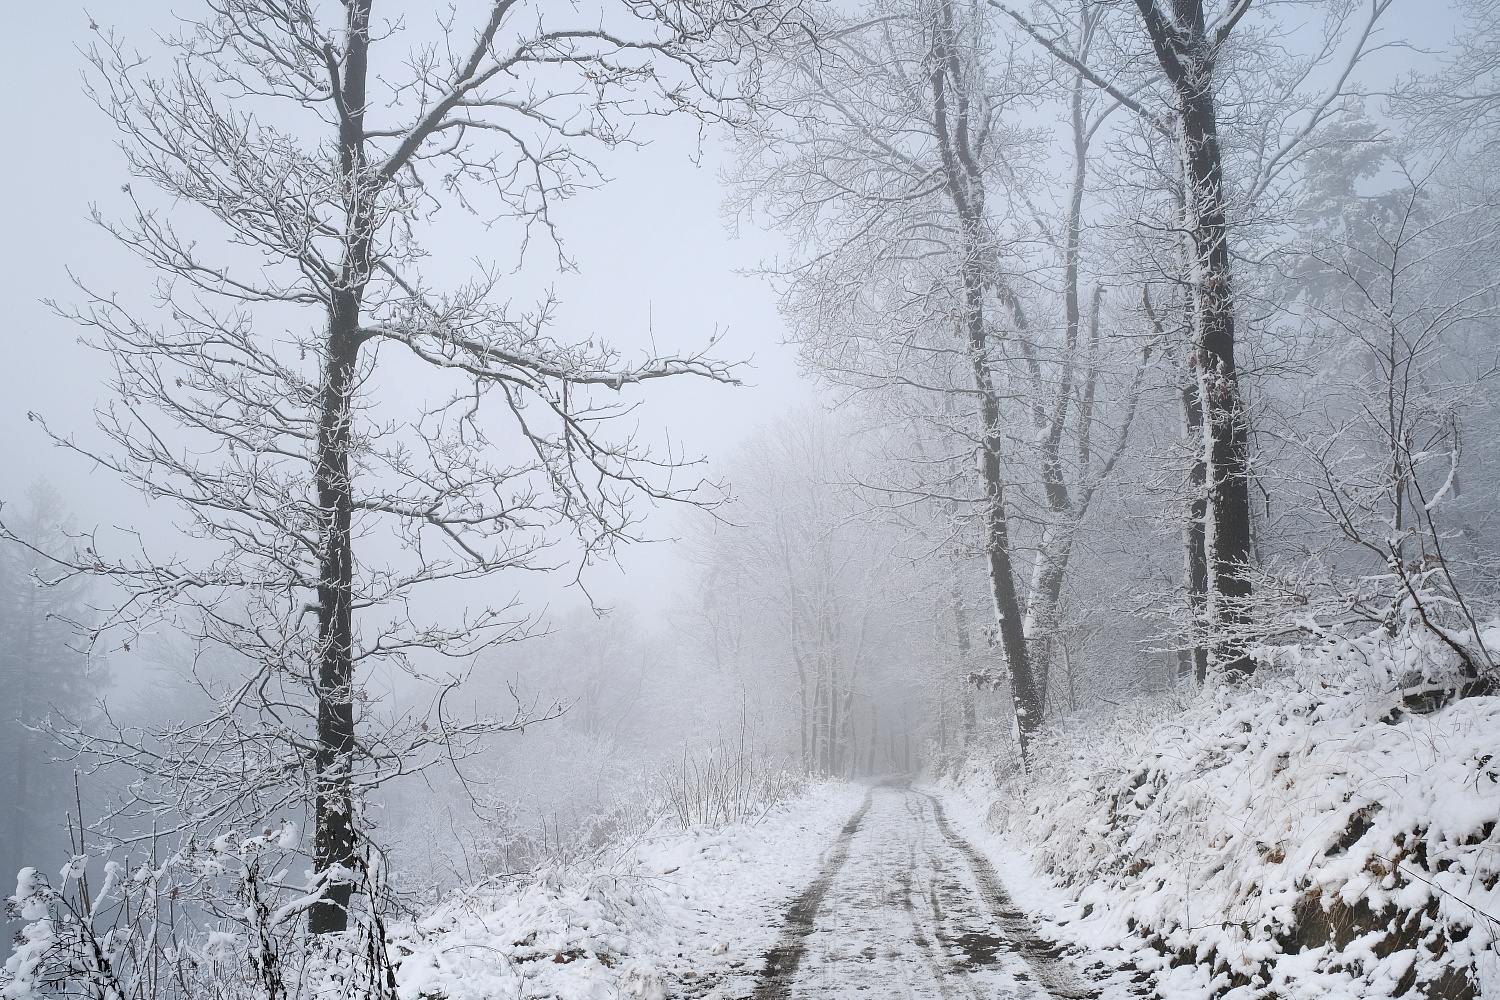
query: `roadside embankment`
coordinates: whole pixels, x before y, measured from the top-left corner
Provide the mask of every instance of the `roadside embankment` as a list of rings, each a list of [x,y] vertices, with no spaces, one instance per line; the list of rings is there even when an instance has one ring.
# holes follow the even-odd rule
[[[1250,683],[1132,708],[1110,723],[1066,729],[1047,738],[1029,775],[1001,774],[984,760],[973,760],[953,782],[1003,851],[1023,853],[1042,887],[1022,899],[1061,941],[1111,955],[1145,987],[1168,998],[1327,998],[1500,996],[1500,697],[1436,697],[1420,666],[1440,651],[1379,634],[1284,651]]]

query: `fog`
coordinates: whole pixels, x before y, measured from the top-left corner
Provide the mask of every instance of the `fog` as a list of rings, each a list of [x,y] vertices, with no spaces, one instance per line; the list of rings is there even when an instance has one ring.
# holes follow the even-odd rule
[[[0,388],[0,816],[18,948],[5,982],[60,996],[106,965],[140,995],[304,996],[369,973],[363,996],[412,995],[387,926],[423,927],[453,901],[627,871],[639,845],[795,820],[856,784],[947,789],[995,802],[1055,792],[1033,782],[1153,711],[1221,702],[1369,636],[1414,652],[1387,680],[1408,708],[1491,696],[1500,682],[1491,626],[1500,592],[1496,449],[1500,234],[1488,4],[1208,4],[1207,35],[1112,4],[783,3],[392,6],[359,23],[359,4],[209,1],[80,9],[11,5],[0,49],[7,98]],[[65,959],[33,927],[84,927]],[[178,978],[141,971],[170,950]]]

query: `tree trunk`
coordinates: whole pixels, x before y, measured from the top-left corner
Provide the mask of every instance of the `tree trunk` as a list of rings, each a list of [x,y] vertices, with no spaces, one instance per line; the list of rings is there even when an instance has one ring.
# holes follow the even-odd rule
[[[1250,596],[1251,520],[1248,474],[1248,419],[1236,369],[1233,302],[1222,167],[1213,84],[1215,53],[1222,40],[1207,37],[1202,0],[1172,0],[1170,17],[1156,0],[1136,0],[1161,67],[1177,100],[1176,126],[1182,163],[1183,225],[1189,251],[1192,355],[1188,360],[1195,373],[1203,414],[1201,424],[1207,498],[1203,548],[1212,580],[1207,595],[1207,618],[1216,631],[1215,661],[1229,674],[1243,674],[1254,669],[1236,632],[1247,622],[1245,599]]]
[[[1061,522],[1048,525],[1038,549],[1028,599],[1025,629],[1032,653],[1033,670],[1037,687],[1044,702],[1047,694],[1054,642],[1060,624],[1058,611],[1062,589],[1076,531],[1072,510],[1056,512]]]
[[[843,692],[841,718],[841,746],[842,750],[839,773],[846,778],[853,778],[857,762],[857,743],[855,727],[853,679],[852,675]]]
[[[974,697],[974,686],[966,680],[971,671],[971,655],[972,643],[968,608],[963,598],[962,587],[955,568],[952,580],[952,599],[955,621],[955,632],[960,664],[962,728],[965,748],[971,747],[977,738],[977,715]]]
[[[319,645],[316,774],[315,871],[322,874],[338,867],[352,871],[357,865],[352,774],[354,744],[352,599],[353,585],[352,518],[353,494],[349,463],[352,440],[353,398],[361,340],[361,297],[370,272],[371,226],[363,125],[371,0],[356,0],[347,4],[347,46],[337,103],[341,109],[339,136],[341,171],[345,185],[346,249],[338,287],[333,291],[319,400],[316,482],[322,525],[318,596]],[[347,876],[331,880],[321,901],[309,910],[309,929],[313,934],[345,931],[353,886]]]
[[[1087,182],[1087,136],[1083,112],[1083,76],[1077,74],[1069,100],[1074,159],[1065,236],[1063,298],[1065,325],[1065,359],[1050,407],[1044,410],[1039,397],[1034,407],[1040,445],[1042,482],[1050,516],[1037,550],[1028,597],[1025,633],[1030,644],[1035,682],[1045,710],[1054,637],[1059,624],[1057,610],[1081,510],[1076,512],[1065,478],[1061,454],[1069,407],[1074,395],[1074,360],[1079,349],[1081,327],[1080,264],[1083,201]],[[1097,349],[1099,305],[1103,290],[1096,288],[1093,298],[1090,349]],[[1081,453],[1086,461],[1090,413],[1081,412],[1079,422]],[[1040,368],[1033,360],[1034,377],[1040,390]],[[1095,379],[1087,378],[1087,391],[1091,394]],[[1080,478],[1087,467],[1080,463]]]
[[[1043,706],[1033,679],[1013,571],[1000,463],[1002,440],[999,400],[991,375],[983,298],[988,281],[987,247],[984,231],[983,182],[971,145],[968,101],[954,44],[951,3],[945,1],[940,10],[942,20],[936,31],[933,75],[934,121],[944,168],[945,185],[959,220],[963,297],[960,330],[965,342],[980,408],[981,435],[980,464],[984,501],[984,541],[991,594],[1003,651],[1010,673],[1018,742],[1024,762],[1031,736],[1042,723]],[[954,106],[950,112],[950,87]]]
[[[1201,451],[1194,455],[1189,477],[1190,500],[1187,519],[1184,528],[1184,571],[1188,587],[1189,609],[1192,616],[1191,642],[1180,661],[1179,675],[1190,673],[1198,684],[1206,682],[1208,650],[1198,638],[1201,633],[1207,608],[1208,578],[1208,565],[1205,545],[1208,510],[1207,469]],[[1184,382],[1180,395],[1186,439],[1190,442],[1202,440],[1202,409],[1196,383]]]
[[[794,636],[793,641],[793,654],[797,669],[798,685],[799,725],[800,751],[803,771],[810,774],[813,770],[813,749],[811,743],[812,708],[809,702],[809,695],[805,663]]]
[[[328,359],[324,377],[317,477],[318,498],[325,523],[319,589],[319,649],[316,778],[315,870],[321,874],[336,866],[353,867],[355,848],[351,772],[354,744],[352,634],[352,488],[348,467],[350,439],[351,400],[358,346],[346,308],[335,312],[329,339]],[[324,901],[311,910],[309,928],[314,934],[345,930],[351,886],[346,880],[336,880],[327,888]]]

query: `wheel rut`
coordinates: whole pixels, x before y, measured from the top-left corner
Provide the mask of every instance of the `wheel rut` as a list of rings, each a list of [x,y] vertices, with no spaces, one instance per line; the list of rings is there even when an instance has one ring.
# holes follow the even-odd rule
[[[790,1000],[794,998],[906,998],[1010,1000],[1081,1000],[1099,993],[1075,968],[1063,961],[1058,946],[1042,937],[1013,900],[990,861],[951,826],[938,798],[902,785],[875,785],[835,838],[815,879],[787,908],[776,945],[767,951],[753,987],[752,1000]]]
[[[1042,937],[1027,916],[1016,906],[991,863],[948,824],[940,800],[933,796],[923,794],[931,805],[936,825],[952,847],[966,860],[973,873],[981,896],[1001,931],[1000,935],[973,933],[966,935],[965,950],[977,960],[981,956],[990,962],[1002,946],[1019,954],[1035,971],[1044,988],[1053,996],[1067,1000],[1080,1000],[1097,996],[1097,991],[1083,981],[1079,974],[1061,961],[1062,950],[1057,944]]]
[[[872,803],[874,789],[870,790],[860,806],[841,830],[813,883],[788,907],[780,940],[767,954],[754,994],[754,1000],[780,1000],[790,996],[791,985],[805,951],[805,940],[813,931],[816,914],[830,886],[847,859],[851,842]]]

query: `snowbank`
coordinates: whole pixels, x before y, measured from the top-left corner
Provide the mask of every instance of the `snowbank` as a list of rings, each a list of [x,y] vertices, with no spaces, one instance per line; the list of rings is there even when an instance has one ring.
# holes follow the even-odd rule
[[[699,996],[725,977],[757,973],[759,957],[774,944],[782,907],[815,875],[820,853],[858,805],[865,789],[838,782],[815,786],[802,798],[774,809],[758,822],[653,835],[622,850],[608,862],[582,867],[548,869],[525,879],[505,880],[457,894],[418,921],[394,928],[389,938],[398,966],[399,992],[405,1000],[476,1000],[495,997],[562,997],[575,1000]]]
[[[1107,950],[1165,997],[1287,998],[1444,997],[1500,996],[1500,837],[1500,698],[1468,697],[1432,711],[1404,685],[1422,684],[1412,667],[1437,651],[1376,635],[1302,652],[1281,650],[1282,667],[1264,669],[1251,686],[1210,691],[1194,700],[1139,709],[1108,731],[1073,731],[1051,738],[1031,776],[1000,781],[976,764],[959,779],[959,788],[981,811],[1002,845],[1022,851],[1062,894],[1032,894],[1049,931],[1080,947]]]

